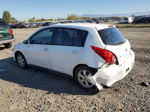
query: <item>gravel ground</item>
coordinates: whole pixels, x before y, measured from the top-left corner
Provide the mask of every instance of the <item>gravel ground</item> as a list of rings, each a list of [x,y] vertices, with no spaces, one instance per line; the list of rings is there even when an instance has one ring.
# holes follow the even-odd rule
[[[117,112],[150,112],[150,28],[127,28],[125,29],[120,29],[123,34],[130,40],[132,48],[135,52],[136,58],[135,64],[133,69],[126,78],[118,82],[111,87],[113,88],[106,88],[102,90],[97,94],[93,95],[79,88],[70,78],[61,76],[61,74],[57,74],[52,72],[39,69],[31,68],[24,70],[20,69],[12,59],[12,54],[11,49],[6,49],[0,48],[0,112],[55,112],[59,111],[66,112]],[[15,44],[26,39],[30,35],[37,29],[15,29],[14,32],[16,39]]]

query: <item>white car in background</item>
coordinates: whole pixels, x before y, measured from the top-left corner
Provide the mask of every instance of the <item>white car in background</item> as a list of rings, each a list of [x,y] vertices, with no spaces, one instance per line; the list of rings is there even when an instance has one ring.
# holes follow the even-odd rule
[[[32,35],[26,40],[18,44],[13,48],[14,58],[19,66],[20,68],[25,68],[29,65],[33,65],[52,70],[72,76],[79,85],[85,89],[91,89],[97,87],[99,90],[103,88],[103,86],[110,86],[116,82],[124,78],[131,70],[134,64],[135,57],[134,53],[131,49],[129,41],[125,38],[115,26],[107,24],[95,24],[74,23],[70,24],[59,24],[46,27],[39,30]]]

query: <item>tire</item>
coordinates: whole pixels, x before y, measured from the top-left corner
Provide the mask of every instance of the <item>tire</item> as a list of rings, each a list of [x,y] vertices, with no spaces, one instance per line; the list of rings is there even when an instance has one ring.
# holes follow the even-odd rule
[[[82,88],[88,91],[93,91],[91,92],[97,93],[98,91],[97,87],[96,86],[92,84],[87,80],[86,79],[85,77],[88,76],[93,76],[96,72],[98,70],[90,68],[86,66],[81,66],[79,67],[75,70],[74,77],[76,83]]]
[[[6,43],[8,44],[4,44],[5,48],[11,48],[12,47],[12,43]]]
[[[17,63],[19,67],[23,69],[27,68],[27,63],[25,58],[23,54],[19,52],[18,52],[15,57]]]

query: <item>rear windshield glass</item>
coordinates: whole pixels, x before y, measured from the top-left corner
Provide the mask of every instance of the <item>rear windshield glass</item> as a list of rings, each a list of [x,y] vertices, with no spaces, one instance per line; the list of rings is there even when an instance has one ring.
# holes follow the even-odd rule
[[[8,26],[8,24],[1,20],[0,21],[0,29],[3,28],[7,28]]]
[[[104,44],[109,45],[116,45],[124,43],[126,40],[125,38],[120,32],[117,28],[109,28],[107,29],[99,30],[98,32]]]

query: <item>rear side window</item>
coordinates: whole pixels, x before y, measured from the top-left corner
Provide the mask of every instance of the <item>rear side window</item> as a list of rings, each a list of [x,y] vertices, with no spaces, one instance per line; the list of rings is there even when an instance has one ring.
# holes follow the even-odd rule
[[[107,29],[99,30],[98,32],[104,44],[109,45],[117,45],[125,42],[127,40],[125,38],[120,32],[117,28],[109,28]]]
[[[74,35],[73,46],[83,46],[85,42],[88,32],[86,31],[76,30],[74,33]]]
[[[61,28],[57,29],[57,32],[54,40],[54,44],[56,45],[71,46],[83,46],[87,35],[87,31],[72,29],[64,28]]]

